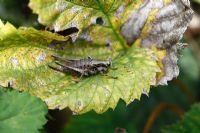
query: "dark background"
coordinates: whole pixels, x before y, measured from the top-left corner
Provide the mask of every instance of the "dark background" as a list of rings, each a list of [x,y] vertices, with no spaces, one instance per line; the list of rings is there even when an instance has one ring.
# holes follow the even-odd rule
[[[114,132],[118,128],[124,128],[129,133],[139,133],[145,131],[149,131],[153,133],[160,132],[160,129],[165,126],[173,123],[180,119],[180,117],[185,111],[189,110],[190,106],[200,100],[200,32],[200,25],[196,27],[195,28],[193,24],[187,31],[182,41],[190,44],[189,47],[179,52],[179,56],[180,76],[169,83],[169,85],[160,87],[160,86],[152,88],[149,97],[143,94],[140,101],[136,100],[132,103],[130,105],[126,106],[124,102],[120,101],[117,107],[114,111],[110,110],[103,114],[99,115],[94,112],[90,112],[80,116],[75,116],[67,109],[61,111],[55,110],[50,110],[48,116],[49,121],[41,132],[48,132],[57,133],[61,132],[65,133],[69,132],[70,133],[94,133],[110,133]],[[32,14],[31,10],[27,7],[28,3],[28,0],[0,0],[0,17],[4,22],[8,21],[13,24],[17,27],[22,26],[31,26],[39,29],[45,28],[37,22],[37,15]],[[200,4],[192,2],[192,6],[194,10],[196,15],[200,14]],[[200,17],[196,19],[200,21]]]

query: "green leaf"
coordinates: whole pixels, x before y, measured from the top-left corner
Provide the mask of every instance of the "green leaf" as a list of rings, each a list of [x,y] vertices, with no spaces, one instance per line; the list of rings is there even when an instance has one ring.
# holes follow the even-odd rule
[[[5,25],[0,22],[0,63],[0,85],[7,86],[8,82],[12,87],[19,90],[28,92],[35,96],[39,97],[47,103],[49,109],[53,109],[57,108],[61,109],[68,107],[76,113],[84,113],[93,109],[94,110],[99,113],[105,112],[109,108],[114,108],[121,97],[124,101],[128,104],[135,99],[139,99],[141,95],[144,91],[148,93],[151,85],[156,85],[156,73],[160,71],[156,61],[152,59],[153,52],[144,48],[133,47],[126,51],[120,50],[114,52],[102,45],[95,45],[80,41],[76,42],[76,45],[66,44],[65,49],[61,51],[49,48],[49,44],[53,41],[65,41],[69,38],[64,37],[45,31],[38,31],[31,28],[24,28],[16,29],[8,23]],[[77,83],[72,75],[57,72],[49,68],[48,65],[53,65],[53,60],[50,55],[59,55],[68,58],[84,58],[89,55],[94,58],[105,59],[112,57],[113,67],[117,69],[109,69],[108,73],[91,76],[87,78],[79,79],[77,80],[81,80]]]
[[[1,8],[0,17],[3,21],[4,20],[11,22],[13,24],[18,27],[22,25],[30,26],[31,25],[37,27],[39,27],[36,17],[38,16],[31,14],[31,12],[29,12],[29,9],[21,5],[25,5],[29,2],[28,1],[20,0],[14,0],[16,1],[10,0],[0,0],[0,10]]]
[[[199,4],[200,4],[200,0],[193,0],[193,1],[198,3]]]
[[[164,133],[196,133],[200,132],[200,104],[199,103],[192,106],[190,111],[187,112],[184,116],[181,121],[177,122],[177,123],[167,127],[163,128],[162,131]]]
[[[195,57],[194,54],[191,49],[186,49],[181,52],[181,54],[183,55],[182,59],[181,57],[179,62],[180,66],[187,77],[188,78],[194,81],[199,79],[200,73],[200,66],[198,61]]]
[[[30,95],[30,94],[24,92],[22,93],[18,92],[14,90],[7,90],[0,88],[0,132],[3,133],[25,133],[29,132],[30,133],[34,133],[39,132],[38,130],[43,128],[43,126],[46,122],[47,121],[45,117],[47,113],[47,107],[44,102],[43,103],[40,99]]]

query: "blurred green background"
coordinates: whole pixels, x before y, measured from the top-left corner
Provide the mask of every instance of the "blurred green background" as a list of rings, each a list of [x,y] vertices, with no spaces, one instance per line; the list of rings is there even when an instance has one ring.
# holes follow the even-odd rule
[[[190,44],[189,47],[179,52],[179,56],[180,76],[176,79],[170,82],[168,86],[157,87],[151,88],[150,96],[142,95],[142,96],[140,101],[136,100],[130,105],[126,106],[124,102],[120,101],[117,107],[114,111],[110,110],[103,114],[97,114],[94,112],[90,112],[86,114],[79,116],[75,115],[67,109],[61,111],[55,110],[49,111],[48,117],[49,121],[41,132],[60,133],[58,132],[67,133],[94,133],[110,133],[115,132],[116,128],[121,128],[125,129],[129,133],[140,133],[148,130],[152,133],[158,133],[162,127],[173,123],[180,119],[181,111],[187,111],[193,103],[197,103],[200,99],[200,31],[200,25],[191,24],[190,28],[187,31],[182,41]],[[0,17],[4,22],[8,21],[13,24],[17,27],[22,26],[31,26],[39,29],[44,28],[37,21],[37,15],[32,14],[31,10],[28,7],[28,0],[0,0]],[[192,8],[194,9],[196,18],[195,22],[200,20],[199,13],[200,15],[200,1],[194,0],[192,3]],[[148,121],[151,117],[153,121]],[[157,115],[159,117],[154,117]],[[161,110],[159,113],[159,109]]]

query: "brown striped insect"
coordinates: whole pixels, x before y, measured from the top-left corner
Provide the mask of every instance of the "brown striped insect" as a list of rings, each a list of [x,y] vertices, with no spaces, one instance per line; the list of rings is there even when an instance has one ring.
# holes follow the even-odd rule
[[[57,67],[53,67],[51,66],[49,67],[60,72],[69,73],[75,75],[81,76],[81,77],[85,76],[89,76],[94,75],[99,73],[103,73],[107,72],[109,68],[112,64],[112,63],[111,59],[105,60],[96,60],[90,57],[82,59],[65,59],[58,56],[52,56],[55,60],[56,65],[57,63]]]

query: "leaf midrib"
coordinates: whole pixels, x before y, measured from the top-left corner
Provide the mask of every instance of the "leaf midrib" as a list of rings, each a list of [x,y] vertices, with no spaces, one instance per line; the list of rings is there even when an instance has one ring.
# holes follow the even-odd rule
[[[116,31],[109,17],[109,16],[108,12],[105,12],[101,3],[99,0],[95,0],[97,1],[97,4],[101,10],[101,11],[105,16],[107,20],[109,25],[110,25],[110,27],[112,30],[115,36],[120,43],[124,49],[125,50],[128,48],[126,44],[125,42],[124,44],[124,41]],[[111,4],[114,5],[114,4],[115,3]]]

